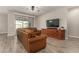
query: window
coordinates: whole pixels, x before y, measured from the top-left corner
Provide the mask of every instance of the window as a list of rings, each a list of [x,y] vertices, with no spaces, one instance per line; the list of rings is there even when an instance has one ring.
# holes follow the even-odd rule
[[[16,20],[16,28],[24,28],[29,27],[29,21],[26,21]]]

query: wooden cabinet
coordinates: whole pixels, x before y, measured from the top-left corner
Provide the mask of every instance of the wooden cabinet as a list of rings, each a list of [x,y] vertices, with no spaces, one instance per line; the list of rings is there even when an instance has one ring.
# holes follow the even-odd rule
[[[65,38],[65,30],[58,30],[58,39],[64,40]]]
[[[43,28],[42,33],[47,34],[48,37],[56,38],[57,39],[64,40],[65,38],[65,30],[63,30],[55,28],[46,28],[48,29],[44,29]]]
[[[54,28],[54,29],[49,28],[51,29],[46,29],[47,33],[47,34],[49,37],[53,37],[56,38],[58,34],[57,32],[59,31]]]

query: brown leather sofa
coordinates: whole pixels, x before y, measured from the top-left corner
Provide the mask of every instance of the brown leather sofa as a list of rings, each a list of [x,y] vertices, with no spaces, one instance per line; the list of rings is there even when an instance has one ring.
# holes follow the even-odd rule
[[[19,28],[21,29],[17,29],[17,34],[18,40],[19,38],[22,43],[25,49],[29,52],[36,52],[46,47],[46,40],[47,36],[45,34],[41,34],[41,31],[40,31],[35,28],[21,28],[23,29]]]

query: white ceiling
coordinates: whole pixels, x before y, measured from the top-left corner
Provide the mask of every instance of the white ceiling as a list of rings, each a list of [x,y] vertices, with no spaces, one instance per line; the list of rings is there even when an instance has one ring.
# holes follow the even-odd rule
[[[64,7],[62,6],[63,7],[59,6],[35,6],[38,7],[40,11],[38,12],[35,8],[35,11],[33,11],[29,8],[31,8],[31,6],[0,6],[0,13],[8,13],[10,11],[22,13],[30,15],[37,15],[35,16],[40,15],[41,15],[54,10],[58,9]]]

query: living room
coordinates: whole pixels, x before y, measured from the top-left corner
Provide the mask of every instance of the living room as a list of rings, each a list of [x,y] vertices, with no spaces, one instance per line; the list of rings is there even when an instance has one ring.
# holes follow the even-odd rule
[[[41,38],[45,37],[43,38],[47,40],[43,42],[44,44],[45,42],[45,48],[43,49],[38,49],[36,50],[40,50],[36,52],[39,53],[64,53],[79,52],[78,44],[79,34],[79,28],[78,24],[79,25],[78,21],[79,17],[77,16],[79,16],[78,11],[79,13],[79,7],[77,6],[73,7],[75,6],[0,6],[0,40],[1,38],[0,44],[4,46],[0,46],[0,52],[8,53],[13,52],[20,53],[18,52],[23,53],[27,53],[28,51],[28,47],[26,48],[24,44],[24,40],[22,44],[22,41],[21,43],[18,37],[17,39],[17,29],[20,28],[36,28],[37,30],[42,32],[42,35],[36,38],[36,36],[34,39],[39,39],[37,38],[43,39]],[[49,21],[53,20],[57,20],[58,24],[58,25],[55,23],[57,26],[58,27],[53,26],[49,26],[47,22],[49,19]],[[37,43],[35,44],[34,42],[34,46],[30,49],[36,48],[33,47],[37,45],[37,47],[38,47],[40,43],[41,44],[40,48],[42,46],[42,40],[41,40],[38,45]],[[51,29],[49,34],[47,33],[49,29]],[[45,36],[44,37],[43,35],[47,35]],[[29,31],[28,29],[27,33]],[[57,32],[57,36],[56,34]],[[25,34],[24,36],[26,36]],[[32,39],[31,37],[30,39]],[[51,33],[53,34],[50,34]],[[7,44],[4,44],[5,43]]]

